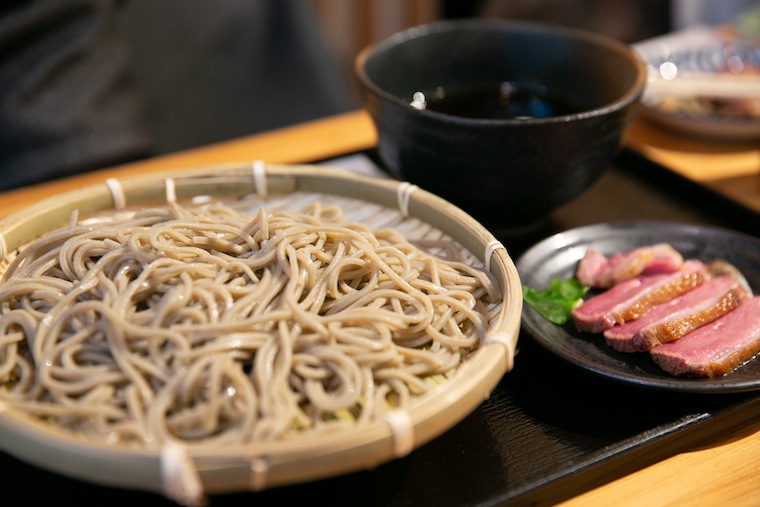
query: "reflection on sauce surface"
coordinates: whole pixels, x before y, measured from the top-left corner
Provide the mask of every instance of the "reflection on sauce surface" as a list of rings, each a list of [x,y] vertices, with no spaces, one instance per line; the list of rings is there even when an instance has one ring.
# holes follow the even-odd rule
[[[586,109],[579,104],[574,104],[547,91],[544,87],[521,85],[510,82],[491,82],[472,85],[467,87],[446,89],[439,87],[429,93],[416,92],[411,105],[418,109],[425,109],[451,115],[471,118],[492,119],[545,118],[573,114]]]

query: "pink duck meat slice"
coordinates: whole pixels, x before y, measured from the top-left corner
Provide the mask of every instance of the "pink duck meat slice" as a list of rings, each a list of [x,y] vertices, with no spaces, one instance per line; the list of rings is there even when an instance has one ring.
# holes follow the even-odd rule
[[[584,257],[580,260],[576,269],[575,277],[584,285],[595,288],[608,288],[641,275],[648,275],[662,273],[670,273],[678,271],[683,267],[684,260],[681,254],[670,245],[666,243],[660,243],[653,245],[639,247],[627,252],[617,252],[608,258],[594,249],[588,249]]]
[[[679,377],[712,377],[721,376],[733,371],[752,359],[760,353],[760,296],[745,299],[737,308],[712,322],[695,330],[676,341],[658,346],[650,351],[651,356],[660,367],[671,375]]]
[[[593,296],[572,311],[571,316],[575,325],[578,330],[594,333],[600,333],[612,327],[638,318],[656,305],[664,303],[694,288],[711,278],[704,263],[697,260],[686,260],[682,269],[675,273],[654,275],[640,276],[618,284],[603,293]]]
[[[604,339],[613,349],[624,352],[644,352],[663,342],[677,339],[695,328],[710,322],[734,309],[746,295],[746,291],[736,279],[729,275],[723,275],[706,282],[695,288],[665,303],[656,306],[638,319],[627,322],[604,331]]]

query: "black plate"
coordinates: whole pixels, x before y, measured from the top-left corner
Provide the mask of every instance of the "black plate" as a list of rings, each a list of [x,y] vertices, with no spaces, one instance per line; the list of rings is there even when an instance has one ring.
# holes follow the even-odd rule
[[[722,229],[661,222],[619,222],[582,227],[554,235],[533,246],[519,258],[516,265],[524,285],[538,289],[545,288],[553,276],[567,278],[574,275],[575,267],[590,246],[606,255],[640,246],[667,241],[685,257],[706,261],[721,258],[731,263],[743,273],[755,294],[760,294],[760,239],[746,235]],[[522,317],[523,330],[549,350],[575,365],[610,379],[658,389],[695,392],[740,392],[760,389],[760,357],[731,373],[719,378],[690,379],[675,378],[660,369],[647,354],[632,354],[617,352],[605,343],[601,336],[576,331],[571,323],[561,326],[550,323],[528,305],[524,305]]]

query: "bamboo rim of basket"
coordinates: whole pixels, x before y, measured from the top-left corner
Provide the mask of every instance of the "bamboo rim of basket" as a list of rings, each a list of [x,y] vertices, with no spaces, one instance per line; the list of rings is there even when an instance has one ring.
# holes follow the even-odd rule
[[[459,208],[421,188],[408,195],[408,216],[428,223],[457,241],[487,265],[498,281],[503,298],[500,312],[491,330],[502,339],[482,345],[457,371],[452,379],[419,400],[407,411],[412,441],[405,453],[417,448],[454,426],[484,401],[506,373],[511,370],[519,333],[522,308],[522,294],[518,272],[506,249],[480,224]],[[399,457],[398,436],[386,421],[377,421],[368,425],[329,435],[306,436],[281,442],[259,442],[236,447],[187,446],[187,455],[194,463],[205,493],[217,493],[265,489],[329,477],[370,468]],[[7,406],[0,406],[0,448],[40,467],[99,484],[160,492],[164,492],[159,454],[156,450],[105,446],[83,441],[61,429]],[[118,183],[127,205],[135,205],[166,202],[168,185],[179,200],[205,195],[217,197],[236,196],[259,192],[249,164],[221,164],[120,179]],[[398,207],[400,182],[360,175],[337,167],[306,165],[266,165],[267,194],[285,194],[297,191],[350,197],[394,209]],[[0,221],[3,256],[49,230],[66,223],[75,209],[81,215],[115,209],[114,189],[104,182],[50,197],[16,212]],[[66,454],[67,460],[50,459]],[[3,438],[4,431],[14,438]]]

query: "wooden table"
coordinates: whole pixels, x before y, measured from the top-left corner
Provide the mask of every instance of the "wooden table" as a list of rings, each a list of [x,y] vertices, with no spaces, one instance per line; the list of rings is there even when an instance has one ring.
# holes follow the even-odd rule
[[[597,483],[603,485],[582,492],[560,504],[565,507],[595,505],[673,505],[686,506],[709,505],[760,506],[760,414],[755,414],[754,419],[735,427],[719,428],[702,441],[660,461],[622,476],[613,467],[602,474]],[[0,194],[0,216],[4,216],[31,203],[63,191],[102,181],[108,177],[120,177],[214,163],[262,160],[272,163],[293,163],[318,161],[373,148],[376,140],[374,128],[365,112],[360,111],[335,117],[117,167],[107,169]],[[583,199],[570,203],[552,216],[552,226],[556,229],[568,228],[600,221],[601,216],[583,203],[592,198],[609,203],[602,217],[608,220],[652,218],[728,226],[727,219],[691,203],[689,207],[664,189],[632,171],[616,170],[601,179]],[[646,154],[653,131],[648,127],[638,127],[640,136],[628,141],[636,152]],[[750,147],[747,157],[754,156]]]

